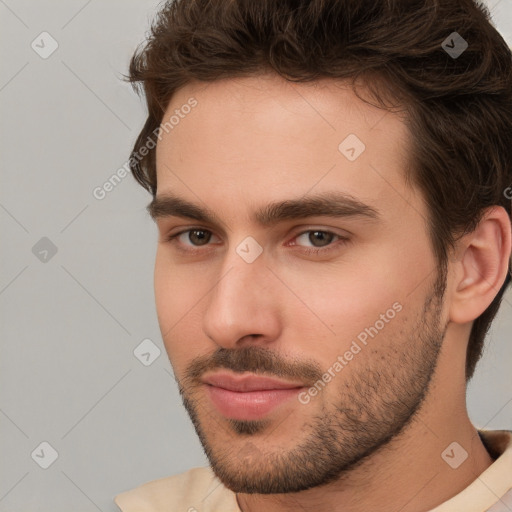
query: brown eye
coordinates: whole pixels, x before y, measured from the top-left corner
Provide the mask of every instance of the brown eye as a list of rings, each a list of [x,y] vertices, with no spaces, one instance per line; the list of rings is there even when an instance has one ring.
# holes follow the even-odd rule
[[[316,247],[322,247],[327,245],[332,242],[335,235],[332,233],[324,231],[318,231],[310,231],[309,233],[308,240]]]
[[[194,245],[205,245],[210,241],[211,237],[211,233],[205,230],[193,229],[183,233],[188,233],[188,240]]]
[[[297,245],[307,246],[320,248],[327,246],[332,243],[335,237],[341,238],[335,234],[328,231],[318,230],[309,230],[302,233],[296,237]],[[298,243],[300,241],[303,243]],[[306,245],[302,244],[306,243]]]
[[[348,238],[330,231],[318,229],[309,229],[298,234],[294,239],[292,245],[298,247],[302,253],[318,256],[331,254],[331,252],[341,250],[344,245],[348,242]]]
[[[213,234],[208,230],[200,228],[191,228],[165,237],[165,241],[174,245],[186,251],[192,251],[196,248],[210,244]]]

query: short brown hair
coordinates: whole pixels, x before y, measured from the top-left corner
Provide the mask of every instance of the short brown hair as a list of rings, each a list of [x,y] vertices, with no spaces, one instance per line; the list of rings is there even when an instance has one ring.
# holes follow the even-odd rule
[[[490,13],[484,5],[467,0],[175,0],[164,4],[153,23],[148,39],[133,55],[127,79],[147,98],[148,118],[134,146],[130,160],[132,173],[139,183],[155,196],[157,187],[154,148],[142,158],[140,150],[158,130],[170,98],[181,87],[194,80],[209,82],[220,79],[274,72],[291,81],[304,82],[322,78],[361,80],[369,87],[380,108],[391,110],[393,106],[383,97],[391,95],[405,109],[411,137],[410,157],[411,165],[405,181],[418,187],[427,201],[429,234],[439,268],[445,271],[450,251],[458,237],[475,230],[486,207],[500,204],[511,214],[511,200],[506,191],[512,183],[512,53],[490,20]],[[474,321],[467,350],[466,377],[470,379],[482,352],[484,339],[510,281],[508,276],[490,306]],[[453,47],[453,37],[461,37],[469,45],[461,55],[451,55],[443,46],[445,39]]]

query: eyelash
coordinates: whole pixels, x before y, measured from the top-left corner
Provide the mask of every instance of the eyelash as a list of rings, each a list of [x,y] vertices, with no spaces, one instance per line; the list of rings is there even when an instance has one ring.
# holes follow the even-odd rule
[[[349,242],[349,239],[333,232],[327,230],[317,229],[310,229],[301,232],[295,235],[294,239],[299,237],[307,233],[318,232],[330,235],[333,235],[338,238],[337,243],[334,241],[325,247],[315,248],[310,248],[302,247],[302,252],[308,255],[312,255],[325,254],[333,250],[335,250]],[[195,228],[190,228],[165,237],[164,241],[178,246],[180,244],[176,239],[183,234],[195,231],[201,231],[211,233],[208,229],[197,227]],[[180,251],[191,254],[198,253],[201,247],[196,245],[197,249],[185,249],[182,247],[178,247]]]

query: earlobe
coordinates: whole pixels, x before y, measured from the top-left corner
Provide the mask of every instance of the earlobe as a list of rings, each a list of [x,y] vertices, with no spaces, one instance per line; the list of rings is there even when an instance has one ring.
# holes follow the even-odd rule
[[[511,223],[508,214],[502,206],[495,206],[488,209],[475,230],[462,238],[459,242],[462,252],[456,263],[456,278],[450,306],[450,320],[456,323],[465,323],[473,321],[481,315],[492,302],[503,284],[509,270],[511,247]]]

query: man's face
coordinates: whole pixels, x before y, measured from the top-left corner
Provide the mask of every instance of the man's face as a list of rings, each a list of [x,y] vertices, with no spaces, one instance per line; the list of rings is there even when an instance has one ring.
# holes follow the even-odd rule
[[[209,213],[208,219],[188,214],[176,202],[168,201],[155,210],[160,235],[155,266],[155,290],[158,318],[164,341],[186,407],[215,472],[233,491],[265,493],[298,491],[333,480],[388,442],[405,427],[422,402],[436,363],[445,328],[438,288],[436,265],[426,231],[427,209],[419,193],[404,183],[408,131],[400,118],[362,102],[349,88],[326,81],[309,84],[291,84],[271,75],[188,85],[174,95],[162,122],[175,115],[173,126],[157,145],[157,200],[172,195]],[[347,196],[352,202],[332,204],[289,204],[335,194]],[[192,108],[184,108],[192,96],[198,103]]]

